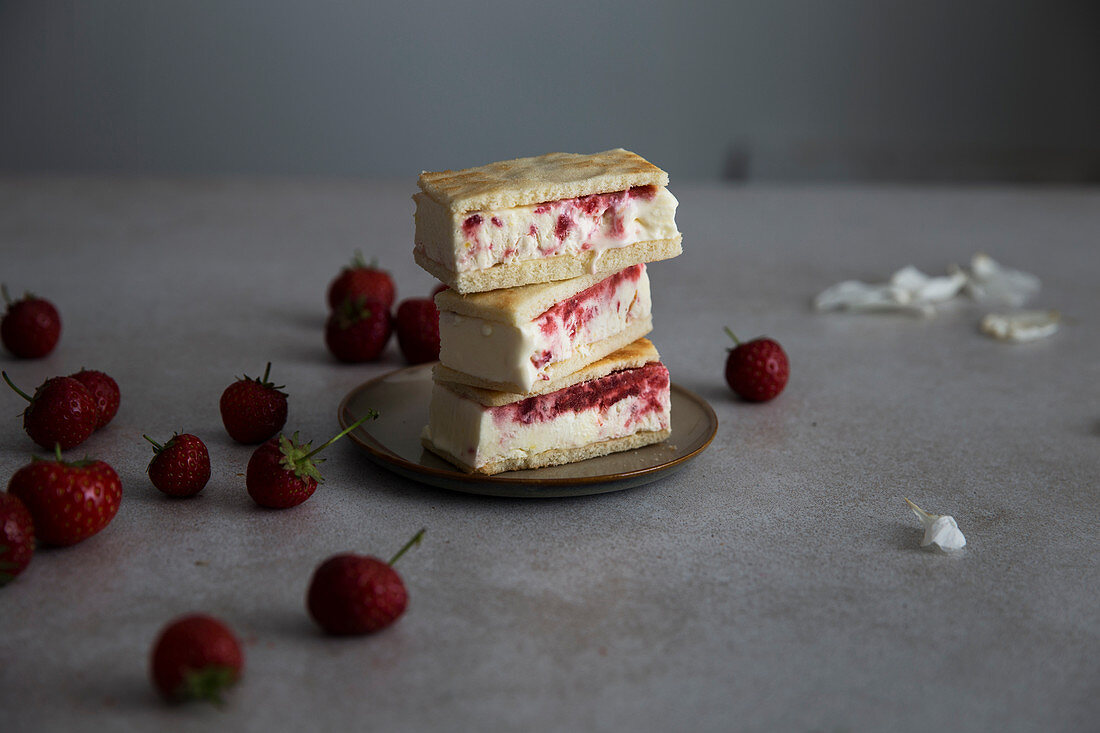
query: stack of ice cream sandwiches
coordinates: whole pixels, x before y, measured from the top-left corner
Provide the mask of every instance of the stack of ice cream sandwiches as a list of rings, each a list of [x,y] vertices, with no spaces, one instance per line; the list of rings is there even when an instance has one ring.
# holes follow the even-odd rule
[[[415,196],[415,262],[449,287],[434,298],[440,313],[440,362],[434,367],[429,422],[422,433],[423,446],[467,472],[485,474],[569,463],[666,440],[670,430],[670,379],[654,345],[644,336],[652,330],[650,283],[645,263],[673,257],[681,253],[681,236],[675,224],[676,200],[667,189],[668,175],[636,154],[618,149],[590,155],[558,153],[499,162],[465,170],[422,173]]]

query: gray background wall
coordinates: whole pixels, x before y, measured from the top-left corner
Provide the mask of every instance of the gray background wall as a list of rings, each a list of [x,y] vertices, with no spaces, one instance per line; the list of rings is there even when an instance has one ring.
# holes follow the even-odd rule
[[[447,2],[432,0],[387,3],[212,0],[0,0],[0,172],[115,171],[130,173],[295,175],[403,177],[425,168],[459,167],[551,150],[592,151],[621,145],[638,151],[684,178],[814,179],[821,178],[1100,180],[1100,4],[1090,2],[960,1],[713,2]]]

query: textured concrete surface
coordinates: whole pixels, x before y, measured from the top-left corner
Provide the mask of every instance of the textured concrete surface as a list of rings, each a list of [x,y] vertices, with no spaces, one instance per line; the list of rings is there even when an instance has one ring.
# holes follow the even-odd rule
[[[1,592],[0,701],[4,731],[199,729],[547,730],[1093,730],[1100,715],[1100,618],[1096,496],[1100,471],[1100,287],[1100,193],[1094,189],[736,188],[676,186],[686,254],[651,267],[658,345],[677,382],[709,399],[722,423],[710,449],[685,470],[644,488],[590,497],[540,501],[490,499],[427,488],[377,468],[350,442],[329,449],[323,488],[299,508],[274,513],[253,506],[240,477],[251,449],[231,443],[220,424],[217,397],[236,375],[261,373],[266,360],[290,394],[289,428],[319,441],[336,431],[336,405],[354,385],[401,365],[395,343],[377,365],[347,366],[332,362],[323,347],[324,289],[357,246],[393,271],[402,297],[427,293],[433,283],[411,261],[411,180],[394,183],[6,179],[0,182],[0,239],[6,284],[54,299],[65,319],[61,345],[47,360],[1,362],[21,386],[88,366],[115,375],[124,396],[118,418],[77,450],[111,462],[122,478],[125,496],[119,515],[103,533],[72,549],[40,549],[25,574]],[[1060,308],[1068,322],[1054,338],[1028,345],[999,344],[977,332],[982,307],[962,300],[932,318],[811,313],[809,298],[842,278],[882,279],[906,263],[935,273],[980,251],[1043,278],[1034,306]],[[330,554],[351,549],[387,557],[421,526],[427,537],[399,563],[412,600],[401,622],[374,637],[330,640],[314,629],[303,608],[311,569]],[[158,628],[175,615],[196,609],[224,617],[245,640],[246,674],[224,709],[163,706],[147,682],[147,655]],[[782,341],[793,362],[786,393],[768,405],[747,405],[730,397],[722,379],[727,324],[744,337],[766,333]],[[141,434],[166,437],[176,430],[195,432],[210,445],[214,478],[199,498],[174,502],[154,491],[144,473],[151,453]],[[902,496],[957,519],[970,544],[958,558],[925,553]],[[21,399],[8,393],[0,428],[3,481],[37,451],[20,427]]]

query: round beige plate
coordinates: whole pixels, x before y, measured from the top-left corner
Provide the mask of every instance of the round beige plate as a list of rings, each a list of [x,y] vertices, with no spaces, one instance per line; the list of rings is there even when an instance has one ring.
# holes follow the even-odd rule
[[[717,430],[717,418],[712,408],[699,396],[675,384],[671,385],[671,437],[663,443],[566,465],[483,476],[467,474],[421,447],[420,434],[427,421],[432,387],[431,364],[424,364],[395,371],[369,381],[352,390],[339,405],[338,421],[345,428],[374,408],[381,416],[349,433],[349,437],[365,449],[373,461],[399,474],[420,482],[446,489],[478,494],[527,498],[577,496],[614,491],[639,486],[659,479],[682,467],[709,445]]]

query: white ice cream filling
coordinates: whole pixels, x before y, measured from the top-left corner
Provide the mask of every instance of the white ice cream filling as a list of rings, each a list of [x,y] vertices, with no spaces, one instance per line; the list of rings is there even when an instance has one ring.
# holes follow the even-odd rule
[[[529,457],[554,449],[569,449],[643,432],[664,430],[669,427],[669,392],[663,391],[661,410],[647,410],[646,398],[635,396],[626,397],[603,410],[596,407],[574,412],[563,412],[550,420],[527,423],[498,419],[494,412],[503,408],[486,407],[436,384],[433,389],[427,435],[434,445],[476,468],[495,461]]]
[[[678,234],[675,222],[676,199],[666,188],[658,187],[652,196],[643,196],[625,191],[510,208],[454,214],[425,196],[417,196],[416,243],[429,258],[456,272],[484,270],[497,265],[561,255],[575,255],[585,251],[600,252],[644,241],[672,238]]]

